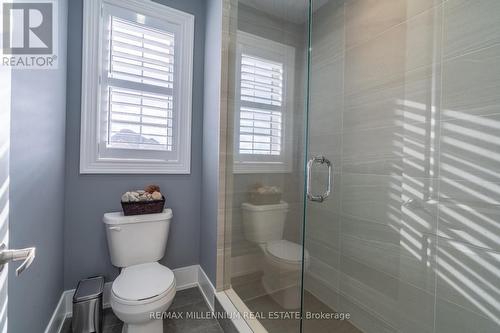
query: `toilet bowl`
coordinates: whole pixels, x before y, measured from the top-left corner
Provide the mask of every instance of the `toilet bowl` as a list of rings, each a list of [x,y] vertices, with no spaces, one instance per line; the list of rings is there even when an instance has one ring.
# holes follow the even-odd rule
[[[112,284],[110,299],[111,307],[116,316],[124,323],[122,333],[163,333],[163,314],[169,307],[173,301],[176,291],[176,283],[174,274],[170,269],[157,262],[164,256],[172,213],[171,209],[166,209],[164,213],[132,216],[124,216],[121,212],[104,214],[103,220],[106,226],[106,232],[112,265],[122,268],[120,274]]]
[[[163,332],[161,314],[168,309],[174,298],[176,291],[176,285],[174,275],[172,271],[166,267],[156,262],[151,263],[141,264],[128,267],[123,270],[112,285],[110,301],[112,309],[117,317],[125,323],[122,333],[140,333]]]
[[[307,250],[303,251],[302,245],[283,239],[283,234],[288,208],[288,204],[282,201],[278,204],[266,205],[255,205],[248,203],[242,203],[244,235],[248,240],[257,244],[264,254],[262,284],[266,292],[284,309],[296,309],[300,307],[301,294],[300,289],[300,284],[302,265],[303,261],[305,269],[309,266],[309,254]]]
[[[283,240],[268,241],[264,247],[264,251],[265,257],[264,262],[262,283],[265,291],[269,295],[282,307],[287,310],[300,308],[301,296],[300,282],[301,280],[302,262],[304,262],[304,269],[307,269],[309,265],[309,254],[306,249],[302,255],[302,246],[294,242]],[[304,255],[304,260],[301,256]]]

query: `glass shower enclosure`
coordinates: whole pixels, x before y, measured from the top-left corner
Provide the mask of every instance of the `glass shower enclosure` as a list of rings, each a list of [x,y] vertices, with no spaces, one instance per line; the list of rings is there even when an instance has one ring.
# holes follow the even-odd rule
[[[225,0],[224,13],[228,47],[227,72],[227,145],[225,203],[224,289],[238,310],[255,314],[245,319],[255,332],[500,332],[500,2],[496,0],[271,0]]]

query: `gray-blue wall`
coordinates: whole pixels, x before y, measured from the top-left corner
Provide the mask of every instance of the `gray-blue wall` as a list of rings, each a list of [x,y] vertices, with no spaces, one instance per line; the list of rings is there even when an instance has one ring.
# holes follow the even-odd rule
[[[66,89],[66,52],[67,0],[59,0],[59,66],[57,70],[14,70],[12,74],[11,114],[10,205],[10,248],[37,246],[37,256],[31,267],[17,278],[14,273],[19,263],[12,264],[9,272],[8,332],[43,332],[63,291],[63,230],[64,188]]]
[[[202,237],[200,239],[200,264],[215,287],[216,282],[217,236],[218,199],[219,183],[219,149],[220,117],[220,94],[222,31],[222,0],[206,0],[207,14],[205,37],[205,82],[210,83],[205,86],[203,120],[203,128],[202,181],[201,220],[200,228]]]
[[[168,242],[166,254],[162,262],[170,268],[175,268],[199,263],[200,243],[200,220],[202,156],[202,136],[204,73],[205,5],[205,0],[158,0],[158,2],[195,15],[195,36],[193,94],[191,175],[79,175],[81,67],[82,53],[82,0],[71,0],[69,6],[68,55],[68,71],[66,159],[65,216],[64,243],[64,289],[74,288],[79,279],[96,274],[104,274],[108,280],[114,279],[119,271],[111,265],[102,220],[103,213],[121,210],[119,201],[121,193],[129,189],[140,188],[149,183],[158,183],[167,197],[167,206],[173,209],[174,217]]]

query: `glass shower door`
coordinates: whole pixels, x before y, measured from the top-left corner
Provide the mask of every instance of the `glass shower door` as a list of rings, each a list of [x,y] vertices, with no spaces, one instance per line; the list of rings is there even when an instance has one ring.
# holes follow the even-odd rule
[[[300,320],[302,261],[302,234],[304,203],[304,178],[308,35],[308,0],[267,1],[241,0],[226,0],[224,6],[224,27],[229,31],[227,63],[227,145],[225,189],[224,268],[224,288],[227,295],[255,332],[266,330],[270,332],[300,332]]]
[[[305,208],[303,306],[302,332],[500,332],[500,326],[500,133],[500,2],[493,0],[467,1],[318,0],[313,2],[310,36],[308,135],[308,158],[318,157],[311,163],[310,196]],[[330,182],[331,194],[323,200],[315,196],[327,191]],[[332,164],[331,178],[326,159]],[[334,320],[320,315],[330,313]]]

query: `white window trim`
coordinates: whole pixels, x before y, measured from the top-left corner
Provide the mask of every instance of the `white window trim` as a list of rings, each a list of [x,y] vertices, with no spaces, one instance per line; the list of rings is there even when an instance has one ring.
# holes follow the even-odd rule
[[[293,142],[293,120],[295,72],[295,48],[281,43],[238,30],[237,37],[235,91],[235,113],[234,136],[234,154],[233,173],[238,174],[267,173],[287,173],[292,172]],[[282,145],[283,159],[278,162],[265,161],[264,157],[262,161],[250,161],[240,157],[239,150],[240,90],[240,86],[241,56],[245,48],[254,50],[259,49],[265,53],[271,53],[285,55],[281,60],[284,66],[285,75],[283,91],[283,122],[284,126],[282,127],[283,135]],[[266,58],[260,54],[259,57]]]
[[[147,0],[85,0],[84,5],[83,16],[84,20],[83,28],[82,90],[81,99],[80,173],[85,174],[190,174],[191,160],[191,128],[194,33],[194,16],[190,14]],[[180,26],[182,36],[180,54],[178,58],[180,70],[183,76],[179,80],[178,114],[182,113],[179,126],[179,158],[173,161],[143,159],[128,160],[122,159],[100,158],[98,149],[99,141],[99,112],[100,90],[101,37],[102,7],[105,3],[134,11],[141,14],[161,19],[168,17],[168,20]]]

